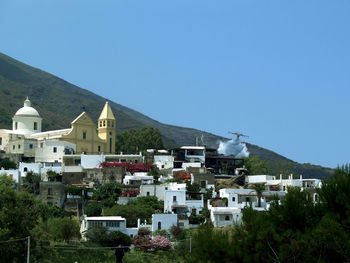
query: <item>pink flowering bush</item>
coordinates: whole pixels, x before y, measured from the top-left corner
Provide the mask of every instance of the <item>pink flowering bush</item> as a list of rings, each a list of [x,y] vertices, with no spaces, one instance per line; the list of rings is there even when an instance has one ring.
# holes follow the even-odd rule
[[[168,250],[172,249],[172,244],[166,237],[160,236],[155,236],[151,241],[151,245],[152,249],[157,250]]]

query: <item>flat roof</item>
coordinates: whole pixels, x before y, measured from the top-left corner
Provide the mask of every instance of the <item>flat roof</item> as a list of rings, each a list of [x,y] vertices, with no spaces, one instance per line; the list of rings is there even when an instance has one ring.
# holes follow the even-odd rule
[[[183,146],[179,148],[184,149],[194,149],[203,150],[206,148],[203,146]]]
[[[101,216],[97,217],[86,217],[86,220],[89,221],[125,221],[125,218],[123,218],[119,216]]]

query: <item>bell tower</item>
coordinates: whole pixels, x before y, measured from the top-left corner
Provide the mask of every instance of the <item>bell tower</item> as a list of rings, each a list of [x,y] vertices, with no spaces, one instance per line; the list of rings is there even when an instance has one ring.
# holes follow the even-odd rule
[[[106,141],[106,146],[105,153],[111,154],[115,154],[115,143],[116,131],[116,121],[111,108],[110,107],[108,102],[107,100],[98,120],[98,136],[105,141]]]

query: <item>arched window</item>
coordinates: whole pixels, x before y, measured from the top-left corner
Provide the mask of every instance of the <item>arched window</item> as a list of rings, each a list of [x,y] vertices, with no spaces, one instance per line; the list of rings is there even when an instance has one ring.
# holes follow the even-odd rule
[[[158,222],[158,230],[161,230],[161,222]]]
[[[36,122],[34,122],[34,130],[38,130],[38,123]]]
[[[225,217],[225,221],[229,221],[230,219],[229,215],[226,215]]]

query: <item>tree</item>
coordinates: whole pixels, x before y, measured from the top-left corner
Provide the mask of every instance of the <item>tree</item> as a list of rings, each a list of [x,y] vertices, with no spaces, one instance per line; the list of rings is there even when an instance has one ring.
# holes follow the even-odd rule
[[[40,191],[40,187],[41,177],[40,175],[29,170],[23,180],[23,189],[28,192],[33,194],[38,195]]]
[[[110,182],[103,185],[99,186],[98,186],[93,195],[93,199],[100,201],[103,201],[104,206],[113,206],[115,202],[118,198],[120,195],[122,191],[120,185],[116,183],[112,182]]]
[[[139,130],[133,130],[125,131],[117,135],[116,142],[116,152],[136,153],[150,149],[164,149],[164,145],[162,140],[162,136],[158,129],[151,127],[144,127]]]
[[[120,245],[123,246],[129,246],[131,243],[131,238],[127,235],[119,231],[113,231],[109,233],[107,227],[99,226],[94,226],[94,227],[88,229],[86,236],[89,242],[92,243],[107,247],[115,247]]]
[[[245,168],[247,169],[248,175],[264,175],[268,173],[267,165],[265,161],[260,159],[258,156],[250,156],[252,157],[245,158],[244,161]]]
[[[61,175],[58,173],[52,170],[48,170],[46,174],[47,174],[48,180],[51,182],[57,181],[61,181]]]
[[[88,217],[93,216],[100,216],[102,212],[102,205],[99,203],[93,202],[91,202],[87,204],[85,208],[85,213]]]
[[[12,161],[7,159],[2,159],[4,160],[0,160],[0,168],[4,168],[6,170],[12,169],[16,169],[17,167],[16,163]]]
[[[258,200],[258,207],[261,207],[261,200],[263,191],[265,191],[265,184],[261,183],[259,184],[255,184],[253,185],[253,189],[256,191]]]
[[[78,221],[66,217],[64,218],[54,218],[50,219],[48,223],[50,231],[50,233],[54,239],[55,240],[63,240],[67,242],[68,242],[74,238],[79,238],[80,236],[80,226],[78,222]]]
[[[189,192],[197,192],[197,193],[201,191],[201,188],[199,184],[197,183],[193,183],[192,185],[190,181],[187,181],[186,184],[186,190]]]

